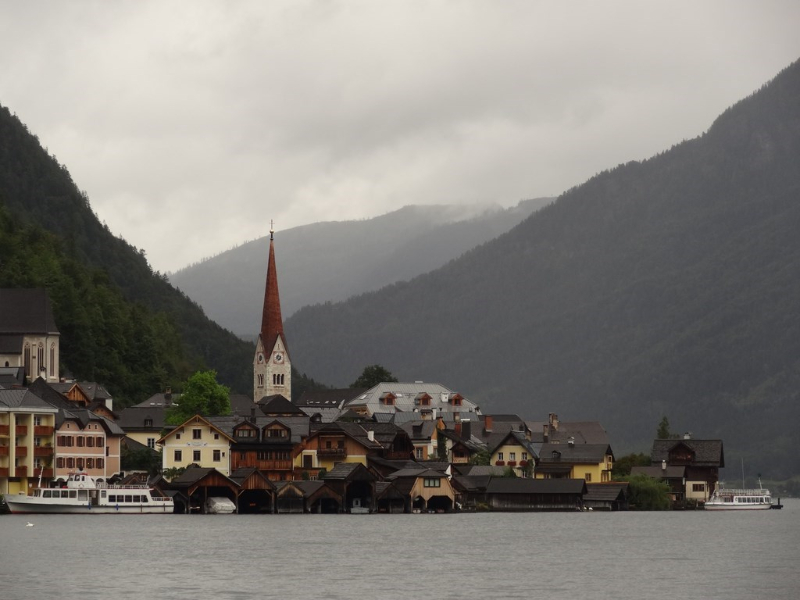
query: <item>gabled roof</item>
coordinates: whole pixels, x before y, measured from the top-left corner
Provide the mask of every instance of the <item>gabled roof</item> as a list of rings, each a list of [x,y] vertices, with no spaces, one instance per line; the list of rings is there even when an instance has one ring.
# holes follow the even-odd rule
[[[631,470],[631,475],[643,474],[658,479],[681,479],[685,476],[686,468],[685,466],[667,466],[663,470],[661,466],[651,465],[653,466],[633,466]]]
[[[301,442],[303,438],[308,437],[310,429],[310,419],[307,415],[302,415],[290,417],[276,417],[257,414],[256,418],[231,415],[225,416],[208,417],[207,421],[224,433],[238,444],[242,441],[234,437],[234,430],[244,425],[248,425],[259,430],[272,423],[277,422],[288,428],[291,432],[291,443],[295,444]],[[278,440],[272,440],[273,443]]]
[[[166,407],[162,406],[145,407],[137,405],[123,409],[119,414],[117,421],[118,425],[127,431],[145,430],[146,431],[161,431],[165,425]],[[149,420],[150,424],[146,424]]]
[[[720,467],[724,467],[724,459],[723,444],[722,440],[680,439],[656,439],[653,443],[651,454],[651,462],[660,464],[664,460],[669,461],[669,455],[671,451],[681,445],[685,446],[693,452],[695,457],[692,466]]]
[[[316,436],[328,434],[336,434],[341,433],[352,439],[366,448],[379,450],[384,447],[376,440],[369,440],[367,431],[359,424],[355,423],[343,422],[338,421],[329,424],[325,424],[314,432],[311,436]]]
[[[305,413],[282,395],[278,395],[266,396],[259,400],[257,404],[263,414],[273,416],[304,416]]]
[[[593,501],[612,502],[624,499],[628,486],[628,482],[606,482],[602,483],[586,483],[587,491],[584,497],[584,501]]]
[[[0,334],[36,334],[59,335],[58,330],[56,326],[49,297],[45,289],[10,289],[0,288]]]
[[[324,481],[335,480],[342,480],[346,481],[363,480],[373,481],[377,479],[365,466],[360,463],[345,463],[343,462],[338,464],[323,476]]]
[[[165,440],[172,437],[183,428],[188,427],[194,424],[203,424],[208,426],[208,427],[224,436],[231,442],[235,441],[232,436],[206,418],[199,415],[194,415],[179,425],[175,427],[156,442],[163,445]]]
[[[534,447],[526,438],[524,432],[514,431],[510,431],[493,446],[490,450],[492,454],[497,451],[498,448],[504,445],[516,444],[526,450],[532,459],[535,459],[539,456]]]
[[[23,386],[25,377],[24,367],[0,367],[0,386],[8,388],[15,386]],[[0,354],[4,353],[0,347]]]
[[[602,463],[607,453],[613,455],[609,444],[558,444],[549,443],[542,444],[539,455],[540,465],[546,465],[555,463],[562,464],[597,464]],[[558,453],[560,457],[555,457],[553,453]]]

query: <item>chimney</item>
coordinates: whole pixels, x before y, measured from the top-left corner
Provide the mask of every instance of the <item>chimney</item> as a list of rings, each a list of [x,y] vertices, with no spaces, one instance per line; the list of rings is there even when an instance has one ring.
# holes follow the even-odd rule
[[[249,420],[253,423],[257,422],[256,421],[256,408],[257,407],[253,406],[250,409],[250,418]]]
[[[548,443],[549,441],[550,424],[544,424],[543,427],[543,439],[544,443]]]
[[[553,413],[549,413],[549,423],[552,427],[552,431],[556,432],[558,431],[559,423],[557,414]]]
[[[166,387],[164,395],[165,405],[171,405],[172,395],[171,387]]]
[[[490,415],[486,415],[484,419],[484,428],[486,432],[492,432],[493,424],[493,417]]]
[[[661,467],[662,471],[665,471],[667,466],[667,464],[666,460],[662,460]]]
[[[374,430],[368,430],[367,433],[368,440],[371,442],[374,442],[375,440],[375,434]]]
[[[574,437],[570,436],[568,439],[568,446],[570,447],[574,447],[575,443],[575,441]]]
[[[458,412],[454,412],[453,415],[454,420],[456,423],[460,422],[461,418],[460,417],[460,413]]]
[[[471,420],[465,420],[461,422],[462,439],[467,440],[471,439]]]
[[[684,441],[685,440],[689,440],[692,439],[692,436],[691,432],[685,432],[683,436]]]
[[[454,426],[455,433],[458,437],[462,437],[462,424],[458,419],[455,423],[455,428]]]

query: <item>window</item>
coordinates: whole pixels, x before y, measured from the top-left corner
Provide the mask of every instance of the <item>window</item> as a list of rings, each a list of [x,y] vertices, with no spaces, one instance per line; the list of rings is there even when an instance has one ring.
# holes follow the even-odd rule
[[[200,462],[201,460],[201,451],[199,450],[194,450],[193,453],[193,461],[196,462]]]
[[[50,348],[50,359],[49,364],[50,372],[50,376],[53,377],[55,376],[55,344],[53,343]]]
[[[65,468],[65,460],[63,457],[59,457],[58,459],[57,457],[56,465],[58,469],[62,469]]]
[[[192,431],[193,439],[197,440],[202,439],[202,430],[200,429],[193,429]]]
[[[221,452],[219,449],[215,449],[214,451],[213,449],[213,461],[216,462],[220,462],[221,458]]]
[[[695,492],[704,492],[705,490],[705,484],[703,483],[695,483],[694,482],[692,491]]]
[[[92,437],[87,437],[86,442],[86,446],[89,447],[94,447],[94,438]]]
[[[219,433],[214,433],[214,440],[219,440]]]
[[[69,456],[66,460],[66,468],[71,469],[75,468],[75,459]]]
[[[585,473],[585,474],[584,478],[587,483],[590,483],[592,480],[591,473]]]
[[[263,387],[264,385],[264,375],[262,374],[258,374],[258,385],[259,387]]]
[[[148,418],[144,420],[144,426],[147,427],[152,427],[153,425],[153,420],[149,418]]]
[[[97,458],[96,461],[96,468],[100,469],[104,468],[104,458]]]
[[[42,417],[37,415],[38,416],[34,416],[34,425],[37,426],[41,426],[42,424]]]
[[[178,463],[182,462],[182,450],[174,450],[174,462]]]
[[[416,459],[421,460],[423,459],[423,449],[421,448],[416,448],[415,451],[415,455]]]
[[[83,470],[85,466],[84,459],[82,458],[77,458],[76,461],[76,468],[79,470]]]
[[[504,453],[502,452],[498,452],[498,456],[497,460],[502,461],[504,460]]]
[[[147,447],[153,449],[155,448],[155,438],[147,438]]]
[[[181,439],[181,433],[177,433],[175,437],[177,441]]]
[[[34,439],[34,443],[35,447],[40,447],[41,445],[41,438],[39,437],[35,437]]]
[[[528,456],[527,452],[522,452],[521,457],[522,457],[521,460],[528,460]]]
[[[93,469],[94,467],[94,459],[92,458],[87,458],[86,461],[86,465],[87,469]]]
[[[425,478],[424,481],[424,487],[441,487],[441,480],[438,478]]]
[[[509,455],[509,460],[511,461],[515,461],[516,459],[516,452],[510,452]]]
[[[272,379],[273,377],[273,385],[277,385],[280,386],[284,385],[284,375],[282,374],[273,374]]]
[[[77,439],[77,447],[83,447],[84,445],[84,440],[83,436],[78,436]]]

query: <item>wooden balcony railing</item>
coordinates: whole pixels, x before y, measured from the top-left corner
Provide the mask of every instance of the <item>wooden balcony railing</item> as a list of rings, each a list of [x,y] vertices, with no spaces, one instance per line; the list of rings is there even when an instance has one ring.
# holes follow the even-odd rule
[[[7,446],[0,446],[0,456],[8,456],[9,454],[9,447]]]
[[[23,457],[28,456],[28,450],[27,446],[16,446],[15,449],[15,453],[17,457]]]
[[[28,476],[28,469],[25,465],[21,467],[15,467],[13,471],[14,471],[14,476],[17,477],[24,477]]]
[[[10,427],[9,425],[0,425],[0,435],[4,436],[8,436],[9,435]]]
[[[8,477],[9,475],[9,469],[7,468],[0,468],[0,477]]]
[[[47,457],[52,456],[53,452],[53,448],[45,446],[34,446],[34,457]]]
[[[52,435],[54,431],[54,427],[50,426],[34,426],[34,435],[41,436],[48,436]]]
[[[317,455],[320,457],[347,457],[346,448],[319,448],[317,451]]]
[[[15,430],[16,435],[27,435],[28,429],[29,428],[25,425],[16,425]]]

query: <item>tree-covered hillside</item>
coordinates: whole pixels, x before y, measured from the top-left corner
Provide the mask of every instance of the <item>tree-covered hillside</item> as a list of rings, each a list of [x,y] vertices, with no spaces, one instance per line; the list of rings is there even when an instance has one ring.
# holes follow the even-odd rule
[[[571,419],[600,419],[608,429],[618,449],[648,451],[658,419],[667,414],[676,427],[699,436],[724,438],[728,463],[745,455],[752,469],[774,474],[800,473],[800,465],[792,450],[800,414],[800,166],[800,63],[794,63],[763,89],[723,113],[705,134],[646,161],[621,165],[571,190],[508,233],[433,273],[340,303],[304,308],[285,325],[295,361],[306,364],[312,376],[340,386],[353,379],[365,364],[382,363],[403,380],[435,380],[463,392],[486,409],[517,412],[535,419],[552,411]]]

